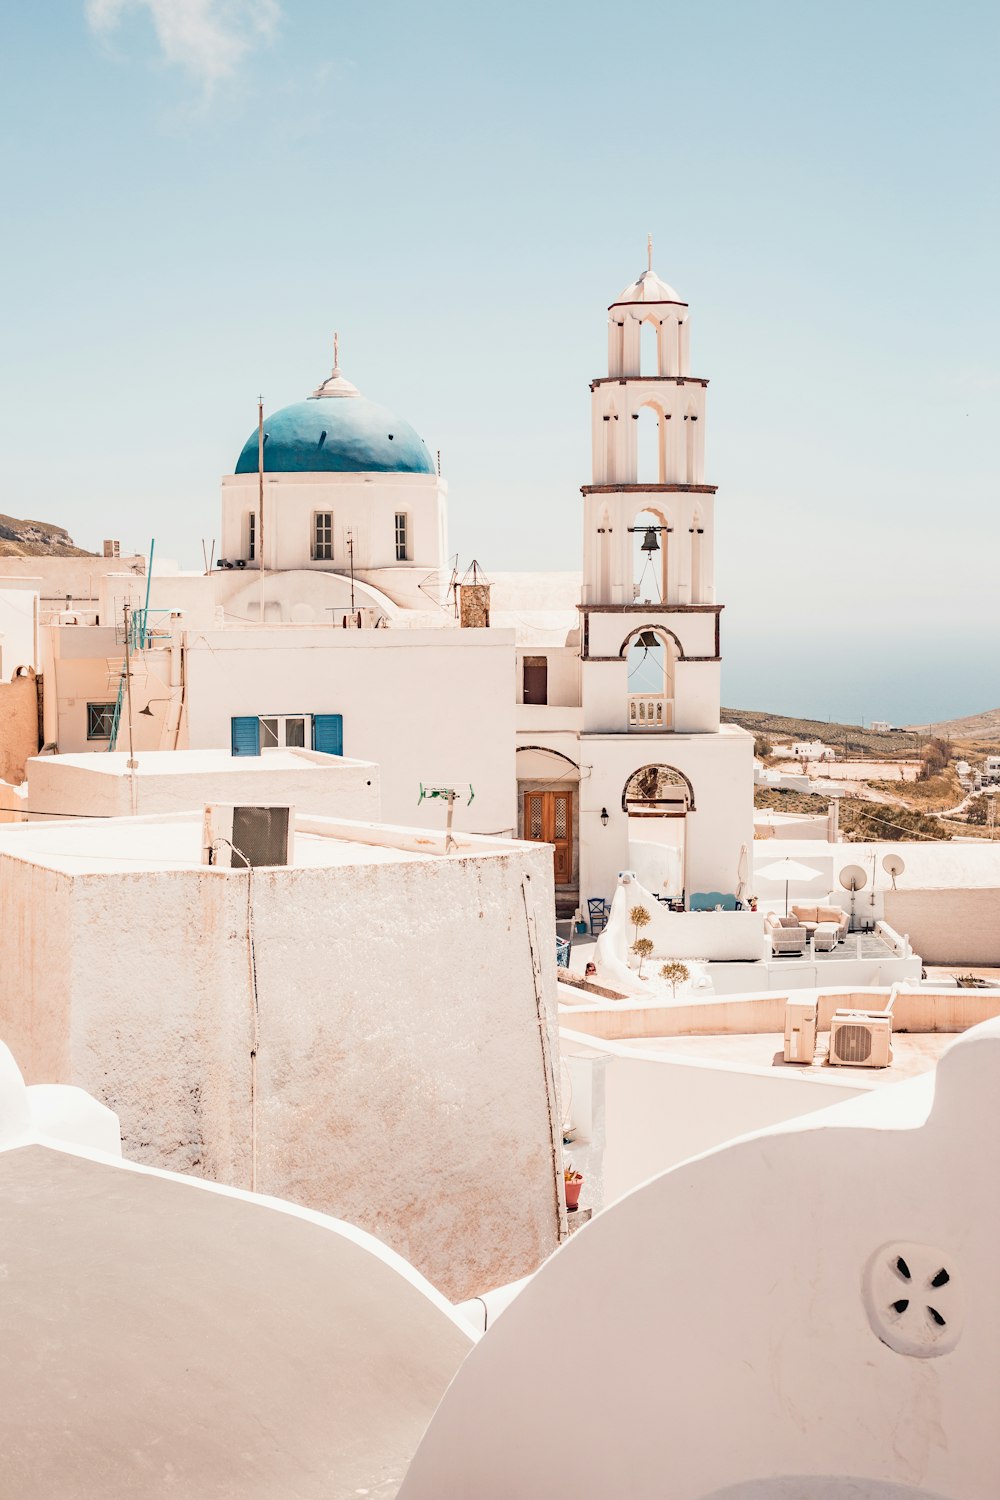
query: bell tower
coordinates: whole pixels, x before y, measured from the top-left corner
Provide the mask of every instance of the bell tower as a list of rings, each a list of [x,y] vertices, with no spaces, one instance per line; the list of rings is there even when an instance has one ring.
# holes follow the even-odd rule
[[[647,269],[611,305],[608,312],[608,374],[591,382],[592,428],[592,483],[584,488],[584,605],[630,605],[638,600],[679,605],[714,604],[713,532],[715,487],[703,483],[707,379],[690,375],[689,306],[652,269],[652,241]]]

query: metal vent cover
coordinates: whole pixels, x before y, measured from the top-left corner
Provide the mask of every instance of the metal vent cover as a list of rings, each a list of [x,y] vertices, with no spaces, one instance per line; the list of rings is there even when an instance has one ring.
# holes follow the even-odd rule
[[[286,806],[274,806],[235,805],[233,809],[232,844],[246,859],[252,867],[282,866],[287,864],[289,820],[292,809]],[[242,863],[238,858],[233,865]]]
[[[845,1063],[864,1063],[870,1058],[872,1051],[872,1030],[865,1024],[840,1024],[833,1039],[836,1058]]]

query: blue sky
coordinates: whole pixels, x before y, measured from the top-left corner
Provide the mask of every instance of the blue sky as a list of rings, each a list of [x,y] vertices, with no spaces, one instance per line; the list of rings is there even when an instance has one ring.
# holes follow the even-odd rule
[[[451,547],[489,570],[579,567],[581,485],[589,480],[589,379],[606,366],[605,306],[644,266],[647,231],[653,231],[656,269],[692,304],[692,370],[710,377],[706,477],[717,484],[717,581],[724,612],[724,702],[827,717],[938,718],[1000,705],[997,614],[998,194],[996,176],[1000,10],[994,3],[873,0],[663,4],[352,5],[327,0],[53,0],[9,8],[5,21],[2,184],[4,512],[62,522],[88,547],[110,534],[194,566],[217,529],[218,487],[254,422],[258,390],[269,410],[303,396],[328,372],[335,326],[345,371],[368,395],[405,415],[441,457],[451,487]]]

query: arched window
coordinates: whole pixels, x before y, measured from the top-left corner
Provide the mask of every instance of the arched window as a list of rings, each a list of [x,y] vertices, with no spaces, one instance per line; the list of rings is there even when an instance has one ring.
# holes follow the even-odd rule
[[[691,536],[691,603],[696,604],[704,603],[704,523],[700,510],[696,509],[693,518]]]
[[[599,603],[611,603],[612,551],[613,536],[611,530],[610,515],[606,506],[602,511],[599,523],[598,536],[598,552],[599,564],[598,573]]]
[[[695,483],[695,426],[697,418],[693,408],[689,409],[684,419],[685,435],[685,483],[690,484]]]
[[[655,605],[668,602],[671,553],[670,541],[671,531],[665,513],[645,508],[637,514],[632,523],[631,534],[633,565],[634,600]]]
[[[636,415],[636,482],[641,485],[662,483],[662,431],[663,423],[659,412],[654,406],[643,406]]]
[[[660,374],[660,364],[658,342],[659,327],[658,322],[647,318],[642,321],[640,332],[640,375],[645,376],[656,376]]]

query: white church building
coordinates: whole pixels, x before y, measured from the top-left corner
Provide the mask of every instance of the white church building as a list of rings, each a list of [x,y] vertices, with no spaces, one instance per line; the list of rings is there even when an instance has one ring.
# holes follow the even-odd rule
[[[688,305],[650,267],[615,299],[608,312],[608,371],[592,381],[592,481],[582,487],[582,574],[463,575],[449,564],[446,484],[429,449],[407,422],[362,395],[338,368],[305,399],[262,418],[222,482],[221,556],[209,572],[107,573],[88,609],[70,603],[41,630],[45,751],[140,750],[227,749],[236,757],[299,746],[379,764],[383,818],[400,824],[441,823],[440,805],[418,803],[421,782],[469,787],[455,821],[472,833],[517,835],[554,844],[557,901],[564,911],[612,894],[619,870],[640,866],[645,885],[676,902],[707,891],[737,892],[753,837],[752,738],[720,722],[721,609],[714,587],[714,487],[704,481],[707,380],[690,372]],[[131,606],[127,680],[124,604]]]

